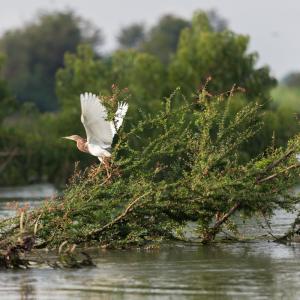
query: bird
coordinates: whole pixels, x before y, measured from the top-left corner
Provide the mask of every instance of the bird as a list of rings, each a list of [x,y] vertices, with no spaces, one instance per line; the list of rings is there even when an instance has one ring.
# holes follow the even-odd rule
[[[128,109],[128,103],[124,102],[118,102],[118,106],[112,121],[107,120],[108,114],[106,108],[99,97],[94,94],[86,92],[80,95],[81,109],[81,121],[85,129],[86,134],[86,138],[76,135],[67,136],[62,138],[75,141],[78,149],[82,152],[88,153],[98,158],[101,164],[103,163],[106,169],[107,175],[110,176],[108,169],[108,161],[111,156],[111,146],[115,135],[121,126]]]

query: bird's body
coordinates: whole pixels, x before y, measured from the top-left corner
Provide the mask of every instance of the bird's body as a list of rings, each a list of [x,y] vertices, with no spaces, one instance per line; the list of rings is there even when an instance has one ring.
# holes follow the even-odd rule
[[[105,162],[105,159],[111,157],[111,147],[114,135],[115,135],[120,127],[127,112],[128,107],[128,103],[118,103],[118,107],[113,121],[107,120],[108,116],[107,111],[105,107],[96,95],[90,93],[80,94],[81,108],[82,112],[81,121],[85,129],[87,137],[86,139],[76,135],[69,136],[64,138],[76,141],[79,150],[97,157],[101,162]]]

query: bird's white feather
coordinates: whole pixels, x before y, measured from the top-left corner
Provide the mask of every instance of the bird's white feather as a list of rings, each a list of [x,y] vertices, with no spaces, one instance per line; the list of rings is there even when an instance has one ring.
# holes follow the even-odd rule
[[[128,108],[128,104],[124,102],[120,102],[119,101],[118,106],[114,119],[114,123],[117,131],[120,128],[123,122],[123,120],[127,112]]]
[[[101,147],[101,146],[89,143],[88,145],[88,149],[89,153],[93,155],[93,156],[100,157],[109,157],[111,156],[110,152],[109,152]]]
[[[87,143],[92,144],[98,145],[104,148],[110,147],[112,143],[113,137],[115,133],[113,128],[111,122],[107,120],[107,111],[103,104],[102,104],[97,96],[90,93],[86,93],[81,95],[80,99],[81,101],[81,107],[82,111],[81,120],[85,128],[87,137]]]
[[[85,128],[88,143],[91,147],[92,152],[96,152],[90,154],[94,155],[100,151],[97,147],[98,146],[103,149],[109,149],[112,143],[114,135],[116,134],[116,132],[120,127],[126,114],[128,107],[128,103],[119,103],[117,111],[113,122],[107,120],[107,111],[105,107],[97,96],[91,93],[85,93],[80,95],[82,113],[81,120]]]

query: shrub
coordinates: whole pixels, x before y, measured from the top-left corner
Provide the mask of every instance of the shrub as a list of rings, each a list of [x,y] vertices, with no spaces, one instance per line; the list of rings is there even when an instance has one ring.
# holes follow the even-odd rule
[[[196,224],[195,233],[204,242],[212,241],[224,226],[234,229],[232,215],[239,213],[246,218],[258,214],[268,217],[277,209],[293,210],[300,197],[291,195],[289,191],[297,182],[299,173],[298,169],[300,165],[295,155],[300,151],[300,136],[293,137],[286,148],[268,148],[264,153],[244,164],[240,164],[240,147],[254,136],[261,127],[259,120],[260,104],[250,103],[243,107],[231,117],[229,112],[230,102],[234,100],[232,93],[212,98],[204,89],[192,103],[188,102],[174,108],[173,103],[182,96],[178,89],[164,102],[164,108],[151,116],[146,116],[141,120],[127,133],[121,131],[114,143],[111,167],[111,178],[107,177],[103,166],[92,166],[84,172],[76,173],[63,196],[53,201],[46,202],[43,207],[26,214],[26,225],[27,233],[37,229],[36,237],[43,240],[42,245],[58,246],[65,241],[69,243],[96,242],[102,245],[118,246],[143,245],[148,242],[184,238],[182,229],[191,222]],[[3,221],[1,227],[4,236],[14,237],[10,228],[5,227],[12,221]],[[15,234],[20,233],[13,228]]]

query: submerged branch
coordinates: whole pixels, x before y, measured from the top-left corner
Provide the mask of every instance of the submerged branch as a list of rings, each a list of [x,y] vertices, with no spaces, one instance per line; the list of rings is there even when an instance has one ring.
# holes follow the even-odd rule
[[[209,230],[205,235],[202,241],[204,243],[210,242],[210,241],[214,239],[217,233],[219,232],[222,225],[240,208],[241,204],[241,202],[237,202],[230,208],[228,212],[223,215]],[[266,177],[259,180],[256,180],[256,184],[259,184],[264,183],[273,179],[284,173],[293,169],[298,168],[300,167],[300,163],[296,163],[284,169],[279,172]],[[264,173],[271,170],[287,158],[293,153],[296,151],[290,150],[282,157],[268,166],[265,171]]]
[[[221,227],[240,207],[241,203],[242,202],[238,202],[232,206],[227,213],[224,214],[213,226],[213,227],[209,229],[209,231],[205,234],[203,240],[202,238],[202,243],[207,243],[213,240],[218,232],[219,232]]]
[[[279,237],[273,237],[275,238],[274,242],[284,243],[292,241],[295,236],[300,236],[300,210],[299,212],[291,226],[291,229],[286,232],[283,236]]]

